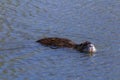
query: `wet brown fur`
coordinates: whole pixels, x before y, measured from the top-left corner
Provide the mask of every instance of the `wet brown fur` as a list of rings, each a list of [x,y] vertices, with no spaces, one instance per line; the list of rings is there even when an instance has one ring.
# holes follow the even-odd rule
[[[75,45],[76,44],[72,41],[68,39],[62,38],[58,38],[54,37],[52,38],[44,38],[37,41],[37,42],[42,44],[43,45],[50,46],[63,47],[73,48]]]
[[[35,42],[42,43],[40,44],[47,46],[51,46],[49,47],[53,46],[57,48],[63,47],[72,48],[81,52],[83,52],[83,50],[88,44],[92,44],[88,41],[86,41],[80,44],[77,44],[70,40],[65,38],[61,38],[53,37],[51,38],[44,38],[37,41]]]

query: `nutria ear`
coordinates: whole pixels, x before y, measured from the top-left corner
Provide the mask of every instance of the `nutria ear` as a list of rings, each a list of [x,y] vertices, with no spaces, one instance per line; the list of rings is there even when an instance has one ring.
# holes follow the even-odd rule
[[[87,41],[85,41],[81,43],[80,46],[83,47],[89,45],[87,44],[91,44],[91,42]]]

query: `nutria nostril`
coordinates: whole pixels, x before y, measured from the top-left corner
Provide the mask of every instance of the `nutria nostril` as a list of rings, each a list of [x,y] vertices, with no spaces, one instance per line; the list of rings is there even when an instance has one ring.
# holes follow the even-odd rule
[[[72,48],[81,52],[92,53],[96,52],[96,48],[95,48],[94,44],[90,43],[92,42],[87,41],[80,43],[82,44],[77,44],[72,41],[68,39],[62,38],[53,37],[49,38],[45,38],[35,41],[43,45],[48,46],[50,47],[55,49],[56,48],[65,47],[70,48]],[[54,47],[55,47],[55,48],[54,48]]]

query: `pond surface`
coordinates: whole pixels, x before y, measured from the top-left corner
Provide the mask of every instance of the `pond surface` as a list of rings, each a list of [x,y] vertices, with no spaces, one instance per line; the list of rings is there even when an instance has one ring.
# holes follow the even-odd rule
[[[119,80],[120,78],[120,0],[1,0],[0,3],[0,80]],[[67,38],[72,40],[77,43],[87,40],[93,42],[97,48],[97,52],[93,56],[89,56],[83,53],[81,53],[71,49],[52,49],[48,47],[45,47],[35,42],[35,41],[45,37],[58,37]]]

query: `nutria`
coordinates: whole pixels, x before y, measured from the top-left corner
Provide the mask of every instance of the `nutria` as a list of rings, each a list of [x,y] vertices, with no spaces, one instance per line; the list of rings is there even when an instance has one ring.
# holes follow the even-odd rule
[[[79,44],[77,44],[72,41],[68,39],[63,38],[51,37],[49,38],[44,38],[37,41],[35,42],[41,43],[43,45],[48,46],[52,48],[59,48],[63,47],[72,48],[81,52],[92,53],[96,52],[96,48],[95,48],[94,44],[90,43],[92,42],[86,41]]]

